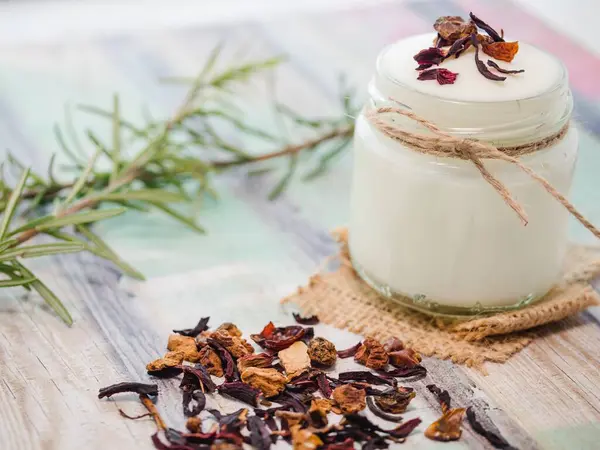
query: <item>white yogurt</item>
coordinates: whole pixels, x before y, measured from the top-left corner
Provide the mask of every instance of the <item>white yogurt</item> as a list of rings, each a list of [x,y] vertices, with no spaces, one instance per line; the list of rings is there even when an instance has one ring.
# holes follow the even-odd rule
[[[559,276],[567,244],[567,211],[538,184],[514,166],[498,160],[485,160],[486,167],[505,184],[515,199],[525,208],[530,223],[525,226],[469,161],[421,155],[380,134],[361,115],[356,122],[354,175],[350,232],[350,252],[359,272],[385,295],[401,294],[416,299],[418,305],[436,309],[437,305],[470,308],[505,307],[536,298],[547,292]],[[418,81],[413,55],[430,45],[434,35],[421,35],[402,40],[384,50],[378,61],[377,73],[369,87],[373,105],[380,105],[392,98],[443,129],[458,135],[474,137],[503,146],[536,141],[554,133],[562,127],[570,117],[572,102],[563,65],[553,57],[534,47],[521,43],[519,52],[512,63],[497,61],[501,67],[525,69],[523,74],[511,76],[503,83],[486,79],[476,70],[472,51],[440,65],[459,74],[455,85],[440,85],[435,81]],[[566,195],[569,191],[577,150],[577,133],[572,127],[566,137],[551,148],[525,156],[522,160]],[[402,125],[415,132],[416,124],[408,121]],[[485,61],[490,58],[480,51],[480,58]]]

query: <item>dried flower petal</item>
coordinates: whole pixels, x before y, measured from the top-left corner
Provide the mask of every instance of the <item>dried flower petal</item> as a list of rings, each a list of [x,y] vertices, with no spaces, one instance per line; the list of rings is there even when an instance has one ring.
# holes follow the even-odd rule
[[[370,384],[379,385],[392,385],[393,383],[392,379],[382,377],[374,374],[368,371],[347,371],[339,374],[339,380],[344,381],[358,381],[365,382]]]
[[[322,428],[327,426],[328,422],[327,415],[331,409],[332,405],[330,400],[326,399],[313,399],[310,407],[308,411],[308,416],[310,420],[311,425],[316,428]]]
[[[99,389],[98,398],[101,399],[105,397],[109,397],[116,394],[120,393],[131,392],[139,394],[150,395],[154,396],[158,395],[158,387],[156,384],[152,384],[133,382],[121,382]]]
[[[480,73],[485,77],[491,80],[498,81],[502,81],[506,80],[506,77],[502,77],[495,74],[491,72],[479,57],[479,43],[476,37],[473,33],[471,36],[471,41],[475,48],[475,57],[474,55],[476,65]]]
[[[399,366],[391,370],[385,371],[381,370],[377,372],[384,377],[399,378],[413,377],[414,376],[423,377],[427,375],[427,370],[424,366],[418,365],[412,366],[414,367]]]
[[[310,367],[311,361],[308,354],[308,348],[304,342],[300,341],[296,341],[292,345],[285,349],[278,352],[278,356],[288,376],[293,377],[301,373],[305,370]]]
[[[186,429],[192,433],[198,433],[202,432],[202,419],[199,417],[189,417],[186,422]]]
[[[178,366],[183,362],[184,357],[184,353],[180,351],[171,351],[166,353],[163,357],[155,360],[151,362],[146,365],[146,370],[150,373],[158,372],[160,371]]]
[[[251,344],[244,339],[230,333],[225,328],[220,330],[216,330],[210,337],[224,347],[235,359],[254,353],[254,349]]]
[[[473,408],[469,407],[466,411],[467,419],[473,430],[485,438],[493,447],[508,450],[513,449],[504,437],[490,430],[485,429],[485,428],[477,419]]]
[[[361,364],[373,369],[383,369],[388,363],[388,356],[382,345],[375,338],[366,338],[356,353],[354,359]]]
[[[315,315],[304,317],[297,313],[292,314],[296,322],[302,325],[315,325],[319,323],[319,318]]]
[[[443,412],[445,412],[451,408],[451,398],[447,390],[443,390],[434,384],[431,384],[426,386],[428,390],[434,394],[439,402]]]
[[[396,387],[387,390],[382,394],[376,397],[374,401],[377,406],[384,411],[389,413],[398,414],[405,412],[410,402],[416,395],[412,388]]]
[[[413,58],[419,65],[419,70],[423,69],[428,68],[434,65],[439,65],[443,60],[446,54],[440,48],[434,47],[430,47],[430,48],[422,50],[416,54]]]
[[[496,59],[501,60],[507,62],[511,62],[519,49],[519,45],[517,41],[513,42],[505,42],[483,43],[482,48],[483,52],[492,57]]]
[[[248,428],[250,432],[250,442],[253,447],[259,450],[268,450],[271,446],[272,443],[270,433],[263,421],[257,416],[253,416],[248,418]]]
[[[369,396],[366,400],[367,407],[374,415],[385,420],[392,422],[401,422],[404,418],[400,415],[396,415],[388,413],[382,410],[375,402],[373,396]]]
[[[362,389],[358,389],[350,385],[343,385],[334,389],[332,395],[335,406],[342,414],[353,414],[363,410],[366,406],[366,392]]]
[[[275,412],[275,416],[281,419],[285,419],[290,427],[301,424],[306,420],[306,416],[303,412],[287,411],[279,410]]]
[[[201,390],[195,390],[191,392],[183,391],[183,412],[186,417],[193,417],[198,415],[205,408],[206,404],[206,398],[204,394]],[[195,401],[196,404],[190,408],[191,401]]]
[[[192,362],[199,362],[199,353],[197,348],[195,339],[191,337],[185,336],[178,334],[173,334],[169,336],[167,348],[168,350],[173,351],[183,352],[184,356],[184,360]]]
[[[321,372],[317,374],[316,379],[318,387],[321,393],[326,399],[330,398],[332,391],[329,381],[325,374]]]
[[[438,84],[443,85],[450,84],[454,84],[455,81],[458,75],[458,73],[451,72],[450,70],[443,68],[435,68],[421,71],[416,79],[420,80],[437,80]]]
[[[491,60],[487,61],[488,66],[492,67],[502,74],[517,74],[522,73],[526,70],[523,69],[517,70],[510,70],[501,68],[498,64]]]
[[[389,352],[389,361],[393,366],[400,367],[413,367],[419,364],[423,360],[420,354],[411,348],[406,348],[398,351]]]
[[[396,337],[391,337],[384,341],[382,345],[385,351],[389,353],[405,349],[404,344],[401,340]]]
[[[283,350],[304,337],[307,329],[300,326],[296,326],[280,327],[276,328],[272,322],[269,322],[260,333],[251,335],[251,337],[257,344],[266,349],[276,351]]]
[[[199,352],[199,363],[203,365],[208,371],[208,373],[217,377],[222,377],[224,373],[221,360],[218,354],[214,349],[209,346],[204,346]]]
[[[401,439],[406,437],[422,422],[420,418],[414,418],[402,424],[397,427],[392,431],[387,433],[391,436]]]
[[[238,371],[241,373],[248,367],[255,367],[266,368],[271,367],[272,363],[274,359],[274,356],[267,353],[260,353],[258,354],[252,354],[244,356],[238,359],[237,364]]]
[[[292,438],[293,450],[314,450],[323,445],[323,441],[315,434],[307,429],[301,429],[300,425],[295,425],[290,427]]]
[[[241,375],[241,380],[256,389],[259,389],[267,398],[276,396],[284,390],[286,382],[286,377],[275,369],[269,368],[265,368],[249,367],[244,370]]]
[[[310,340],[308,349],[308,353],[311,362],[321,367],[329,367],[336,363],[337,357],[337,352],[334,344],[326,339],[319,337]]]
[[[438,441],[451,441],[458,440],[462,434],[461,425],[465,412],[465,408],[454,408],[448,410],[436,421],[431,424],[425,431],[425,436],[430,439]]]
[[[219,354],[224,372],[226,380],[231,381],[237,378],[235,371],[235,365],[232,357],[228,350],[212,338],[208,338],[207,341],[210,346]]]
[[[208,324],[210,317],[205,317],[200,319],[196,326],[193,328],[178,330],[173,330],[173,332],[181,335],[190,337],[194,337],[194,338],[204,331],[208,330]]]
[[[184,374],[180,387],[184,388],[186,384],[196,387],[203,391],[211,393],[215,391],[216,387],[215,383],[212,380],[206,368],[199,364],[195,364],[194,366],[190,366],[186,365],[182,367]]]
[[[351,347],[343,350],[337,351],[337,356],[342,359],[343,359],[355,356],[356,353],[361,346],[363,342],[358,342],[358,343]]]
[[[476,31],[475,23],[469,22],[465,22],[463,18],[459,16],[442,16],[437,19],[434,25],[434,29],[437,31],[439,36],[444,40],[446,45],[452,45],[457,40],[465,37]]]
[[[473,14],[471,11],[469,15],[471,19],[475,24],[475,25],[483,30],[496,42],[503,42],[504,40],[493,28]]]
[[[222,395],[226,395],[248,404],[257,408],[258,404],[258,400],[260,396],[260,391],[252,387],[245,383],[237,381],[238,382],[233,382],[225,383],[221,384],[217,389]]]

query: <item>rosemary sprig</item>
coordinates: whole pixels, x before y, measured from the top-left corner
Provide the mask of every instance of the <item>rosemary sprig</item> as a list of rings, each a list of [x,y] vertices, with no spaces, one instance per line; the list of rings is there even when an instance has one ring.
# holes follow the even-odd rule
[[[165,120],[151,120],[142,127],[122,118],[120,98],[114,95],[112,112],[92,106],[80,106],[81,110],[111,120],[112,133],[106,144],[90,130],[86,131],[88,153],[78,138],[68,115],[65,134],[58,125],[54,128],[58,145],[71,164],[68,168],[76,173],[73,180],[58,182],[54,172],[54,154],[50,160],[47,177],[34,173],[9,153],[0,171],[0,287],[21,286],[28,290],[35,290],[67,325],[73,323],[70,314],[55,294],[23,263],[24,259],[85,250],[111,261],[129,276],[143,280],[143,275],[120,258],[92,229],[92,225],[130,210],[145,211],[156,209],[198,232],[205,232],[192,215],[187,215],[175,207],[176,203],[194,202],[204,195],[216,196],[210,180],[225,170],[240,166],[254,166],[264,162],[284,158],[288,159],[287,169],[269,197],[275,198],[282,193],[294,176],[302,153],[318,154],[317,164],[306,175],[307,180],[325,172],[329,164],[349,143],[354,129],[353,118],[355,111],[348,92],[342,92],[342,115],[334,118],[315,119],[302,117],[286,106],[278,105],[279,120],[286,120],[312,134],[302,142],[280,146],[278,137],[251,124],[231,99],[235,90],[263,71],[272,69],[282,62],[280,58],[236,65],[219,72],[215,71],[221,47],[213,51],[197,78],[168,80],[191,83],[182,103],[173,116]],[[236,144],[244,137],[259,141],[262,148],[272,149],[258,154]],[[15,185],[4,180],[5,166],[12,173],[21,172]],[[52,237],[52,243],[28,244],[38,234]],[[108,163],[109,169],[98,170],[99,161]],[[51,207],[52,214],[39,215]]]

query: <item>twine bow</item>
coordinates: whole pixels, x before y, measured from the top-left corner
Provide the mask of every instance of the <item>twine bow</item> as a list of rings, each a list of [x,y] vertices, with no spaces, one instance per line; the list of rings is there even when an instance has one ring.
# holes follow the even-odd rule
[[[410,148],[421,153],[437,156],[454,157],[471,161],[479,171],[484,179],[498,192],[506,204],[516,212],[524,225],[528,223],[527,215],[523,208],[511,195],[506,186],[487,170],[481,159],[494,159],[506,161],[518,167],[532,178],[543,186],[545,190],[567,209],[574,217],[598,238],[600,238],[600,231],[580,213],[576,209],[571,203],[546,180],[520,161],[517,157],[549,147],[562,139],[568,131],[568,124],[555,134],[534,143],[511,147],[497,147],[478,140],[460,138],[446,133],[430,122],[409,111],[397,107],[385,106],[367,112],[366,117],[384,135],[400,142]],[[385,120],[383,115],[391,113],[397,114],[408,118],[422,125],[433,133],[433,136],[405,131],[397,124]]]

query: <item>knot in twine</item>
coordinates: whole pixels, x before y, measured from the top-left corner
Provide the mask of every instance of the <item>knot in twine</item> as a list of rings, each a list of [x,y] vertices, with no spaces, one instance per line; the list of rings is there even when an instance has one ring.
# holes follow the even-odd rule
[[[381,133],[420,153],[443,157],[452,157],[471,161],[479,171],[484,179],[497,191],[507,205],[511,207],[519,217],[525,226],[528,222],[527,215],[523,208],[512,196],[504,184],[491,174],[483,164],[482,159],[494,159],[506,161],[518,167],[533,179],[543,186],[545,190],[567,209],[575,218],[598,238],[600,238],[600,231],[580,213],[576,209],[571,203],[546,180],[520,161],[517,157],[547,148],[563,139],[568,130],[568,123],[556,133],[539,141],[522,145],[510,147],[497,147],[479,140],[459,138],[440,130],[436,125],[409,111],[396,107],[386,106],[367,111],[366,117]],[[398,124],[384,120],[385,114],[397,114],[413,120],[431,131],[433,135],[414,133],[405,131]]]

